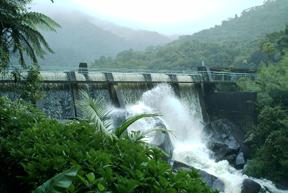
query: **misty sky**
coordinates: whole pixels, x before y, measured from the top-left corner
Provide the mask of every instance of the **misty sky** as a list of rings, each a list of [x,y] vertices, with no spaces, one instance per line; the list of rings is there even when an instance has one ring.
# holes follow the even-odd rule
[[[36,9],[46,13],[50,9],[63,8],[73,10],[84,12],[89,15],[95,16],[99,19],[106,20],[122,26],[129,27],[135,29],[144,29],[158,32],[169,35],[176,34],[191,34],[200,30],[214,26],[216,24],[220,24],[222,20],[238,15],[244,10],[251,7],[263,4],[263,0],[55,0],[54,4],[50,3],[49,0],[35,0],[32,6]]]

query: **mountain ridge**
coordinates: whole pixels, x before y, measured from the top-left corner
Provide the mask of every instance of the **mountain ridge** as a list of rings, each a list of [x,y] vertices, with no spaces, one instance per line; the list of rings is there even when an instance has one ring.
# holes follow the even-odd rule
[[[142,50],[150,46],[157,46],[165,44],[171,41],[170,38],[156,32],[152,32],[144,30],[135,30],[113,24],[107,21],[105,25],[110,26],[110,29],[101,27],[98,20],[82,13],[64,10],[60,12],[55,11],[47,14],[62,26],[56,33],[50,32],[43,32],[46,39],[50,46],[54,50],[55,54],[47,54],[45,58],[40,61],[41,66],[43,69],[48,66],[55,66],[76,67],[81,62],[86,62],[90,63],[102,56],[110,57],[115,56],[118,52],[129,49],[138,50]],[[122,30],[122,35],[118,32]]]

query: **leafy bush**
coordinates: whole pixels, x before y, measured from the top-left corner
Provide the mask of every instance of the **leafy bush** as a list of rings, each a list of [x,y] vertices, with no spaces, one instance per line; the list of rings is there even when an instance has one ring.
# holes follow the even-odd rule
[[[3,97],[0,97],[0,107],[1,105],[0,112],[0,139],[8,137],[17,136],[19,133],[27,128],[31,127],[45,119],[45,115],[39,110],[21,100],[16,100],[18,101],[13,102],[7,98]]]
[[[18,159],[13,159],[10,155],[9,149],[7,146],[6,142],[11,141],[17,141],[17,138],[21,132],[28,128],[38,124],[38,123],[42,122],[45,118],[44,114],[35,108],[30,105],[25,103],[25,102],[20,100],[13,102],[6,98],[0,97],[0,158],[0,190],[5,193],[3,189],[7,189],[3,186],[12,187],[16,184],[19,184],[20,188],[22,186],[21,182],[17,179],[15,174],[22,174],[23,171],[18,163]]]
[[[36,192],[50,192],[47,190],[62,192],[76,193],[89,192],[111,192],[115,193],[132,192],[168,192],[172,193],[181,192],[191,192],[200,193],[212,192],[201,180],[195,171],[189,172],[181,171],[177,173],[173,172],[170,165],[163,160],[164,156],[162,151],[148,145],[140,143],[134,143],[130,140],[126,138],[114,138],[96,129],[93,124],[83,121],[77,121],[66,123],[60,123],[56,121],[45,118],[42,114],[32,107],[21,102],[12,102],[6,99],[1,99],[1,105],[6,102],[6,110],[0,109],[0,114],[7,117],[1,120],[1,130],[5,131],[6,135],[1,138],[0,150],[1,158],[1,176],[7,180],[0,182],[5,184],[0,185],[2,192],[30,192],[37,188]],[[67,169],[77,167],[77,175],[66,175]],[[18,124],[12,122],[14,120],[21,120]],[[14,132],[6,132],[10,130],[17,130]],[[12,127],[13,123],[18,126]],[[17,104],[19,108],[14,108]]]
[[[254,137],[253,138],[250,148],[251,147],[254,153],[252,160],[249,161],[247,166],[245,169],[245,173],[251,176],[262,178],[267,178],[275,182],[280,183],[287,183],[285,179],[288,179],[288,150],[286,146],[288,143],[288,118],[287,111],[282,107],[278,106],[272,107],[266,106],[262,107],[258,116],[258,122],[257,127],[251,130],[249,135]]]
[[[257,152],[257,154],[254,159],[249,162],[247,168],[245,168],[245,172],[249,175],[261,178],[262,177],[268,178],[280,183],[283,182],[285,183],[285,180],[288,179],[288,152],[287,148],[288,140],[288,128],[285,130],[277,130],[272,132],[267,138],[264,144]]]

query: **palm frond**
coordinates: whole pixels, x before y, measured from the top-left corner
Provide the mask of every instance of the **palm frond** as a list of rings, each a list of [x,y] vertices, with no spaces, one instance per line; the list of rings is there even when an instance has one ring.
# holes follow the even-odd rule
[[[19,18],[24,22],[22,23],[28,24],[36,29],[38,27],[42,27],[52,31],[56,31],[56,28],[60,28],[61,27],[60,24],[59,24],[49,17],[41,13],[37,12],[28,12],[24,14]]]
[[[158,132],[169,133],[169,130],[165,128],[159,127],[155,127],[157,128],[152,128],[145,131],[132,131],[129,135],[128,133],[128,138],[133,142],[142,142],[143,138],[144,140],[145,138],[148,134],[155,132]]]
[[[138,143],[143,141],[141,140],[145,138],[145,134],[144,136],[143,132],[139,131],[131,131],[130,135],[129,133],[128,136],[128,138],[131,142]]]
[[[82,117],[95,125],[97,129],[101,130],[102,131],[107,132],[109,127],[111,126],[111,121],[109,117],[111,111],[104,102],[103,98],[95,99],[91,98],[88,94],[87,92],[82,90],[80,93],[81,99],[77,103],[77,105],[81,113]]]
[[[51,31],[57,31],[55,30],[61,26],[52,19],[45,15],[37,12],[32,12],[28,9],[27,4],[31,2],[31,0],[0,0],[0,49],[1,53],[0,62],[2,69],[2,66],[6,67],[10,65],[10,59],[13,54],[17,53],[16,55],[19,59],[19,63],[26,69],[25,59],[28,58],[32,60],[33,64],[38,64],[38,57],[43,58],[47,52],[54,53],[50,47],[44,37],[39,31],[38,28],[45,28]],[[4,55],[6,57],[1,57]]]
[[[142,132],[144,136],[145,136],[151,133],[156,132],[168,133],[171,131],[166,128],[160,127],[155,127],[157,128],[152,128]]]
[[[24,25],[24,24],[20,26],[17,26],[18,28],[25,37],[30,41],[33,46],[33,49],[38,52],[40,51],[44,51],[45,53],[44,49],[46,49],[50,52],[53,52],[49,45],[48,44],[44,37],[40,32],[28,25]]]
[[[127,119],[121,126],[115,129],[114,133],[116,137],[121,138],[124,132],[126,132],[129,126],[132,125],[132,124],[140,119],[145,118],[158,116],[158,114],[139,114],[141,115],[136,115]]]
[[[111,125],[111,118],[110,120],[111,111],[107,106],[103,98],[94,99],[90,97],[86,91],[81,90],[80,93],[81,99],[77,102],[77,106],[81,113],[82,118],[89,121],[90,123],[94,124],[96,128],[102,132],[104,132],[113,138],[119,139],[120,138],[126,137],[130,140],[136,142],[138,142],[142,139],[149,133],[156,131],[160,131],[164,132],[168,131],[161,128],[155,128],[145,132],[131,132],[129,135],[127,132],[128,127],[140,119],[152,117],[159,116],[158,114],[144,114],[136,115],[127,119],[127,120],[122,123],[120,127],[114,129],[112,133],[108,134],[108,129]],[[124,135],[124,133],[126,134],[128,135]]]

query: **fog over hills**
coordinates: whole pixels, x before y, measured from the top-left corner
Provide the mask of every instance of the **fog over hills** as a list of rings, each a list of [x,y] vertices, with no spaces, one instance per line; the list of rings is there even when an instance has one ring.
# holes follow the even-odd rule
[[[47,14],[61,25],[61,29],[58,29],[57,32],[44,32],[45,37],[55,53],[53,54],[47,54],[44,59],[40,63],[43,68],[49,68],[49,66],[72,67],[76,67],[81,62],[92,62],[101,56],[115,56],[118,52],[129,49],[138,50],[142,50],[150,46],[156,46],[165,44],[171,41],[172,39],[158,33],[144,30],[136,30],[123,27],[102,20],[98,20],[82,13],[63,10],[65,11],[55,11]]]

